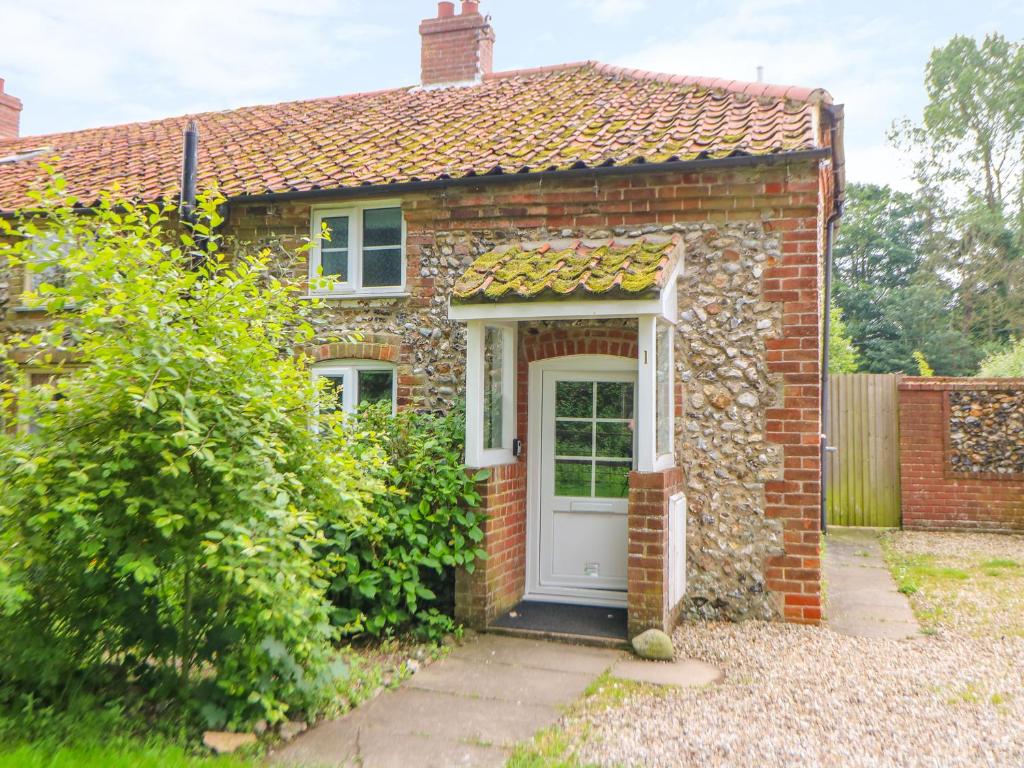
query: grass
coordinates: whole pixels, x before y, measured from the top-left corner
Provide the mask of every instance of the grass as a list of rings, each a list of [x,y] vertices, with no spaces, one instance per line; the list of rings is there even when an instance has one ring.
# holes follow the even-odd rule
[[[620,706],[631,697],[642,694],[662,696],[672,689],[615,678],[606,672],[589,685],[582,697],[567,712],[563,723],[571,721],[572,725],[556,725],[541,731],[531,741],[516,747],[505,768],[591,768],[591,764],[581,762],[575,754],[576,746],[587,740],[589,733],[584,716]]]
[[[213,768],[254,768],[262,764],[254,758],[227,756],[214,758],[195,755],[179,746],[159,740],[142,741],[128,737],[112,740],[101,740],[97,734],[96,740],[88,739],[72,744],[60,745],[44,742],[34,742],[12,747],[0,747],[0,768]]]
[[[1024,565],[1020,561],[987,553],[985,539],[959,539],[953,552],[940,553],[949,542],[945,537],[966,535],[933,533],[926,539],[919,535],[894,532],[882,538],[883,552],[900,592],[908,596],[925,635],[933,635],[944,629],[981,636],[1004,635],[1024,635]],[[901,548],[901,541],[909,545]]]

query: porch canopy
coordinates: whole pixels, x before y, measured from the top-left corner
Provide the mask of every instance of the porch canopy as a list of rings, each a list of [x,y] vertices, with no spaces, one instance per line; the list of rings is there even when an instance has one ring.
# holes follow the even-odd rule
[[[514,442],[516,404],[517,326],[518,321],[629,318],[638,320],[637,398],[637,471],[652,472],[675,466],[672,434],[674,365],[672,332],[677,319],[677,281],[683,270],[683,244],[679,236],[651,236],[640,238],[595,241],[571,240],[505,245],[478,257],[456,282],[449,308],[449,318],[467,323],[466,430],[466,462],[471,467],[493,466],[515,462]]]

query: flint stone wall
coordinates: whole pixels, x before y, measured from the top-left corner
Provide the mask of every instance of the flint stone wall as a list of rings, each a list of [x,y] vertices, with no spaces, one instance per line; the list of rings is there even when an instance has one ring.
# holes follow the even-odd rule
[[[975,475],[980,474],[1013,475],[1024,477],[1024,390],[1016,392],[1008,391],[955,391],[949,393],[949,467],[955,472]]]

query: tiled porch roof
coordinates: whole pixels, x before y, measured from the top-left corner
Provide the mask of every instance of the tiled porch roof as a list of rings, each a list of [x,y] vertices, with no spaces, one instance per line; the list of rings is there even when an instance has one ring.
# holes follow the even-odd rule
[[[593,297],[635,299],[657,297],[674,271],[682,250],[680,237],[645,238],[629,240],[589,241],[571,240],[504,246],[478,257],[455,284],[452,302],[463,304],[555,298],[582,298]]]

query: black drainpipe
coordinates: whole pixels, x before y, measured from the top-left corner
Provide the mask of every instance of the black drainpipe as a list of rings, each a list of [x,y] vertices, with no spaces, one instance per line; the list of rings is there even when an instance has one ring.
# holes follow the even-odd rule
[[[829,445],[829,436],[827,432],[830,405],[828,393],[830,376],[829,370],[831,318],[833,250],[836,223],[843,216],[843,207],[837,191],[835,210],[829,217],[826,224],[824,295],[823,332],[823,357],[821,371],[821,423],[820,446],[820,473],[821,477],[820,500],[820,524],[822,533],[827,533],[827,455],[836,449]],[[832,122],[831,131],[833,173],[838,176],[840,170],[837,166],[836,143],[839,139],[838,130],[838,120],[835,111],[828,110]]]

